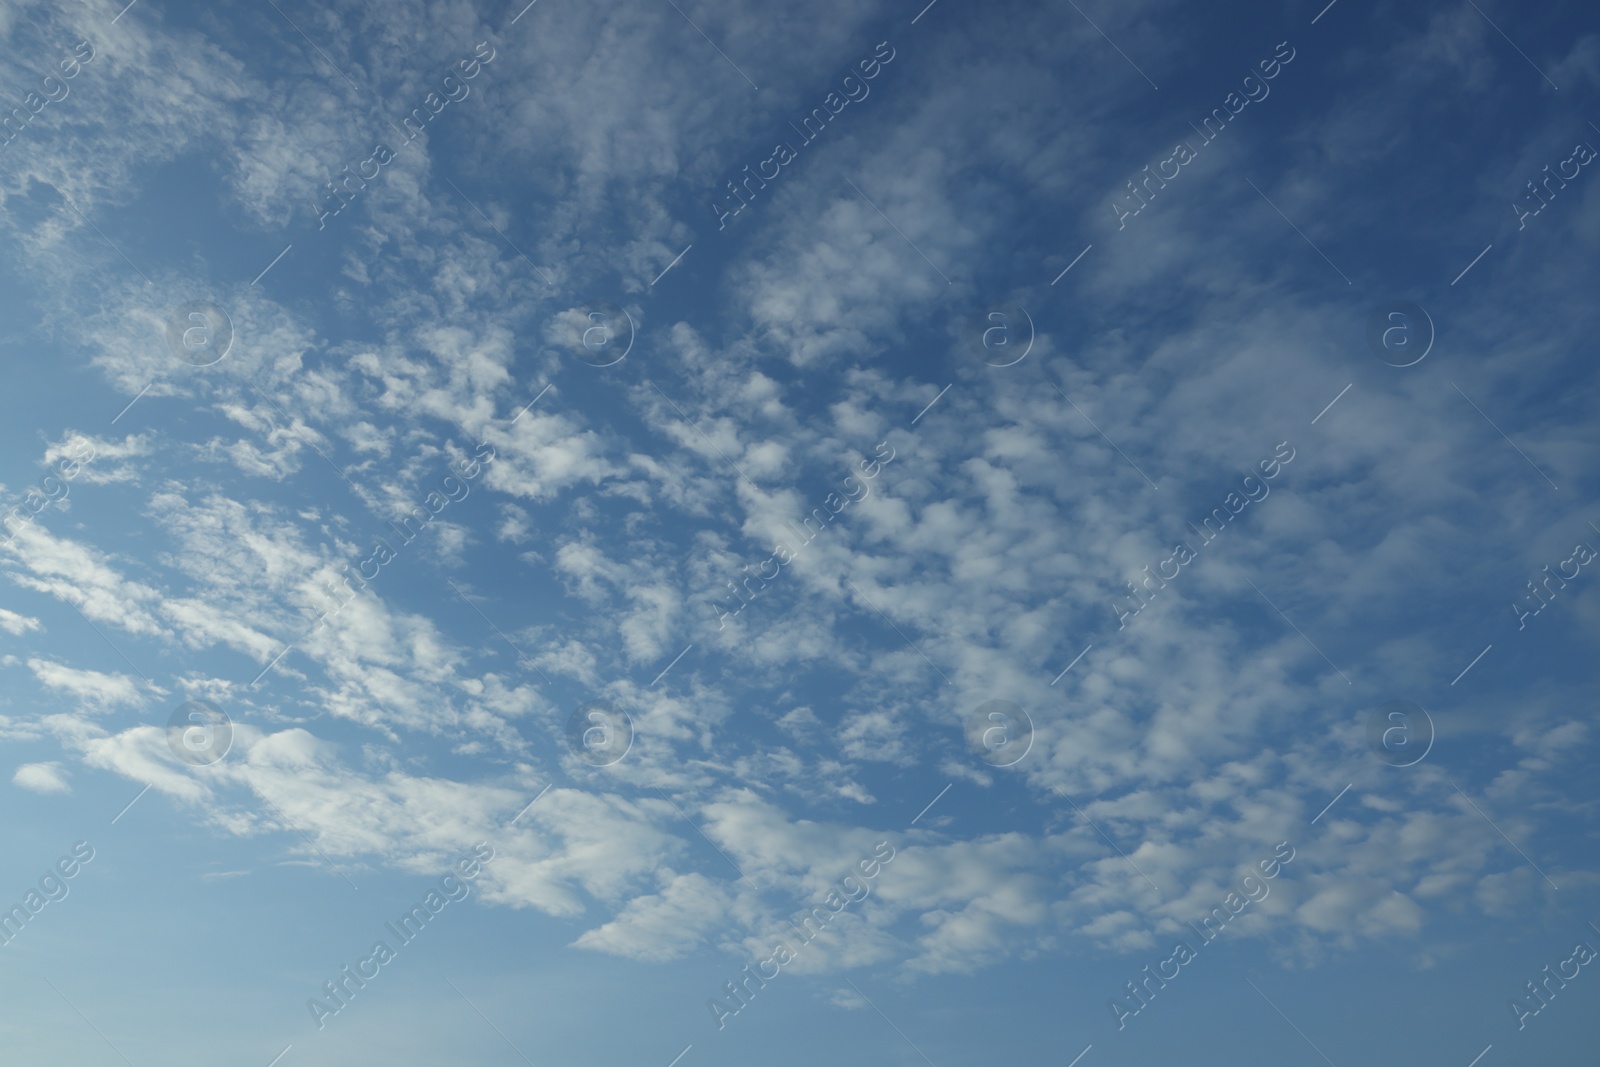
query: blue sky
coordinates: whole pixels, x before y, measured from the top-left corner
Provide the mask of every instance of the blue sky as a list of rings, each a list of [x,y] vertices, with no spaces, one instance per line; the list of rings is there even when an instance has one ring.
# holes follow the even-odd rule
[[[1575,1063],[1593,1043],[1599,927],[1593,652],[1600,630],[1592,284],[1600,227],[1600,25],[1580,4],[1077,4],[420,3],[17,3],[1,6],[0,259],[0,725],[7,815],[0,861],[0,1036],[21,1063],[741,1064],[1231,1063]]]

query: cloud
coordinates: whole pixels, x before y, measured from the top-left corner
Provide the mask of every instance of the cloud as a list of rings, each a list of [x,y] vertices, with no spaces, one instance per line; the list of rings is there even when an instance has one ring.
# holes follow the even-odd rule
[[[756,941],[946,782],[957,782],[864,901],[802,963],[817,970],[890,960],[914,975],[971,971],[1057,943],[1129,952],[1211,905],[1265,844],[1297,836],[1342,780],[1356,788],[1317,825],[1324,840],[1238,928],[1249,937],[1290,930],[1300,947],[1426,935],[1434,906],[1509,915],[1544,891],[1428,770],[1380,783],[1350,720],[1375,687],[1416,693],[1455,674],[1477,647],[1480,605],[1539,572],[1547,490],[1455,394],[1425,375],[1376,377],[1342,286],[1235,174],[1250,173],[1351,272],[1349,189],[1383,186],[1409,121],[1447,82],[1487,109],[1497,44],[1473,12],[1430,14],[1376,53],[1341,54],[1369,83],[1284,128],[1256,110],[1122,232],[1104,201],[1188,115],[1184,96],[1133,119],[1116,79],[1070,79],[1061,49],[1106,49],[1090,26],[1029,11],[918,39],[783,183],[715,237],[703,199],[783,130],[773,100],[815,100],[820,70],[859,50],[880,13],[837,2],[791,15],[730,6],[700,23],[732,55],[767,55],[758,98],[728,68],[672,62],[688,29],[665,8],[642,18],[595,8],[509,43],[478,85],[320,232],[307,210],[317,191],[427,88],[419,58],[489,31],[451,8],[409,4],[404,17],[329,7],[315,33],[381,100],[364,98],[302,49],[260,64],[252,32],[220,21],[203,33],[129,18],[56,115],[70,134],[9,155],[2,228],[63,347],[144,412],[163,402],[192,421],[97,442],[70,524],[40,519],[0,551],[11,582],[74,606],[143,664],[181,656],[184,689],[225,699],[239,721],[237,751],[202,775],[174,765],[160,730],[84,717],[144,704],[147,689],[56,648],[28,660],[46,712],[0,723],[7,738],[52,735],[70,757],[193,804],[213,828],[324,865],[299,832],[338,860],[421,871],[476,834],[497,841],[483,899],[577,923],[577,946],[643,961]],[[1593,468],[1585,320],[1562,314],[1587,252],[1524,244],[1490,300],[1469,299],[1452,322],[1460,382],[1560,477]],[[220,203],[298,278],[329,299],[308,302],[224,265],[184,261],[143,281],[84,222],[143,213],[143,179],[202,150],[221,174]],[[1521,842],[1582,807],[1560,788],[1594,746],[1578,686],[1559,676],[1482,732],[1518,759],[1482,790]],[[1122,629],[1112,605],[1285,436],[1302,451],[1285,476]],[[897,457],[725,630],[710,608],[884,439]],[[459,507],[363,585],[345,578],[460,453],[482,440],[497,452]],[[206,374],[174,373],[163,314],[197,291],[226,303],[242,343]],[[603,779],[583,777],[560,731],[577,697],[605,697],[636,716],[636,748]],[[570,358],[565,327],[606,293],[637,311],[638,347],[609,375]],[[1416,146],[1407,156],[1477,179],[1497,199],[1548,160],[1545,128],[1516,130],[1482,162]],[[1013,770],[975,763],[962,738],[972,708],[1003,697],[1034,716],[1034,751]],[[1039,311],[1035,348],[1005,374],[975,361],[970,319],[1003,292]],[[1173,4],[1111,11],[1105,30],[1150,63],[1177,62],[1183,43],[1160,31]],[[1465,209],[1407,214],[1417,248],[1456,249]],[[753,891],[702,851],[701,828],[763,888]],[[1555,403],[1528,364],[1578,371]],[[1587,37],[1554,70],[1580,81],[1595,52]],[[1573,234],[1593,233],[1596,203],[1571,197]],[[1593,638],[1600,621],[1577,593],[1572,632]],[[0,628],[19,638],[42,624],[0,608]],[[1095,248],[1056,289],[1049,280],[1093,236]],[[655,291],[647,282],[692,240],[695,249]],[[1352,391],[1313,430],[1309,419],[1348,381]],[[700,305],[661,296],[688,274]],[[503,821],[556,780],[515,829]],[[79,16],[38,6],[63,31]]]
[[[28,632],[39,629],[41,625],[39,620],[30,616],[22,615],[7,609],[0,609],[0,628],[16,637]]]
[[[613,920],[588,930],[572,943],[576,946],[643,961],[658,962],[681,957],[701,942],[705,936],[724,922],[730,903],[730,895],[727,889],[698,874],[679,875],[670,870],[663,870],[660,875],[663,886],[661,893],[638,896],[628,901]]]
[[[66,774],[59,762],[28,763],[20,766],[14,774],[12,779],[15,784],[25,789],[44,794],[72,792]]]
[[[852,989],[840,988],[833,990],[829,997],[829,1002],[832,1006],[847,1010],[859,1010],[868,1008],[869,1004],[859,993]]]
[[[106,711],[120,706],[144,703],[136,682],[124,675],[72,668],[56,662],[37,658],[30,658],[26,663],[40,684],[64,694],[71,700],[88,706],[91,711]]]

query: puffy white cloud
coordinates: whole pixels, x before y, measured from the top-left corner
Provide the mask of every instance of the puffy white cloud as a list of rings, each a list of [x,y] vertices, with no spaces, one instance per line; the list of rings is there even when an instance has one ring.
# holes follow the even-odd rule
[[[60,763],[52,761],[48,762],[26,764],[19,766],[12,778],[13,783],[20,787],[43,794],[58,793],[69,793],[71,789],[66,773]]]
[[[39,629],[42,624],[37,618],[20,614],[6,609],[0,609],[0,628],[15,636],[21,636],[26,633]]]
[[[96,712],[110,710],[119,706],[143,703],[145,699],[132,679],[124,675],[72,668],[57,662],[31,657],[26,663],[37,680],[45,687],[61,692],[70,700]]]
[[[614,919],[586,931],[573,944],[579,947],[646,961],[659,961],[677,958],[699,943],[725,921],[730,902],[728,889],[696,873],[682,875],[665,868],[660,874],[661,892],[636,896],[625,904]]]

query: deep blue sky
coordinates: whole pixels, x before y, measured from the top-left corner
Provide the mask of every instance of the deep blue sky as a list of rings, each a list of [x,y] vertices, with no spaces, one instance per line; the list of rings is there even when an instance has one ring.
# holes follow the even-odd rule
[[[1198,1063],[1513,1065],[1586,1062],[1600,982],[1586,965],[1539,1012],[1525,984],[1600,941],[1593,714],[1599,629],[1594,264],[1600,245],[1600,25],[1584,6],[1491,3],[750,5],[694,0],[214,4],[23,1],[0,7],[0,139],[0,523],[0,738],[5,754],[0,943],[0,1038],[18,1062],[90,1064],[649,1064]],[[735,1014],[724,984],[766,960],[813,907],[834,917]],[[388,929],[481,842],[494,853],[403,947]],[[1295,855],[1209,944],[1193,929],[1277,849]],[[339,1010],[323,988],[383,939],[399,951]],[[1127,988],[1183,941],[1197,952],[1136,1016]],[[728,188],[784,143],[795,153],[734,217]],[[191,700],[215,709],[222,733],[184,732]],[[882,853],[859,902],[828,894]],[[817,108],[838,113],[805,145],[792,126]],[[1208,544],[1191,528],[1216,509],[1232,518]],[[1128,183],[1166,166],[1135,215]],[[1195,129],[1216,109],[1236,113],[1209,143]],[[362,169],[333,216],[327,183]]]

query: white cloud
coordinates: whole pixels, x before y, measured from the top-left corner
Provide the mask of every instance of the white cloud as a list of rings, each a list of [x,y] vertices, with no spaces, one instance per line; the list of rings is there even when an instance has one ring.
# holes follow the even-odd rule
[[[30,616],[22,615],[7,609],[0,609],[0,628],[16,637],[28,632],[39,629],[41,625],[39,620]]]
[[[242,283],[221,286],[242,343],[207,374],[174,374],[160,310],[220,283],[176,268],[144,285],[64,206],[32,230],[5,218],[20,263],[54,298],[49,321],[127,398],[154,382],[130,418],[176,396],[209,421],[190,447],[147,432],[102,441],[82,480],[109,494],[139,489],[156,462],[194,465],[152,491],[137,540],[105,526],[66,537],[34,523],[4,550],[7,576],[163,653],[284,661],[256,690],[194,671],[184,686],[238,699],[239,751],[205,773],[175,766],[154,726],[109,732],[75,714],[1,723],[8,738],[48,728],[74,756],[201,807],[222,833],[269,835],[304,856],[295,826],[340,858],[421,869],[475,834],[498,841],[485,898],[586,924],[575,944],[638,959],[668,959],[717,936],[736,946],[781,909],[723,871],[685,869],[697,834],[651,790],[666,786],[742,867],[802,905],[878,834],[865,817],[906,806],[897,771],[925,765],[993,805],[1017,788],[1045,825],[960,839],[938,810],[806,968],[893,958],[920,973],[969,970],[1068,936],[1121,951],[1213,903],[1262,845],[1296,835],[1341,778],[1357,788],[1318,825],[1324,840],[1239,929],[1288,929],[1328,944],[1419,934],[1434,903],[1506,915],[1544,891],[1424,767],[1384,802],[1346,712],[1346,684],[1248,588],[1256,581],[1357,679],[1417,690],[1460,669],[1452,598],[1414,619],[1395,591],[1501,588],[1488,560],[1534,558],[1522,525],[1549,513],[1543,490],[1457,400],[1414,377],[1361,382],[1315,432],[1302,425],[1349,377],[1320,339],[1349,335],[1349,308],[1261,251],[1292,239],[1247,189],[1222,182],[1250,145],[1220,145],[1152,211],[1077,267],[1066,319],[1041,328],[1029,361],[1004,374],[976,365],[954,309],[979,305],[988,249],[1040,266],[1030,302],[1058,267],[984,166],[1022,173],[1045,201],[1083,206],[1082,231],[1106,232],[1104,158],[1125,158],[1122,89],[1098,82],[1074,93],[1072,133],[1060,132],[1061,82],[1045,47],[1104,48],[1090,29],[994,28],[995,59],[962,34],[911,50],[806,158],[813,176],[768,193],[725,235],[724,312],[684,322],[644,284],[710,222],[676,217],[676,188],[711,189],[771,135],[768,111],[709,90],[732,71],[657,61],[684,30],[665,9],[643,18],[587,8],[547,32],[521,36],[447,120],[479,205],[560,283],[553,287],[436,178],[448,160],[420,141],[318,239],[347,262],[326,321]],[[129,20],[75,88],[69,140],[42,142],[14,178],[51,177],[93,218],[138,197],[139,175],[207,146],[241,215],[264,229],[306,225],[310,194],[370,140],[371,110],[334,77],[274,83],[227,38]],[[1340,220],[1353,166],[1390,156],[1405,99],[1374,106],[1385,80],[1280,145],[1282,204],[1297,219]],[[1516,709],[1517,762],[1485,789],[1521,841],[1568,801],[1550,783],[1593,743],[1570,692]],[[761,80],[794,97],[873,23],[859,4],[788,15],[729,7],[704,26],[734,55],[785,39]],[[1305,457],[1122,632],[1107,604],[1284,433]],[[329,8],[318,31],[391,99],[413,99],[422,82],[409,57],[485,27],[416,5],[410,20]],[[442,477],[444,458],[485,439],[498,451],[462,504],[315,631],[339,568]],[[886,436],[901,449],[880,477],[725,631],[705,604]],[[566,685],[611,698],[637,716],[637,747],[600,787],[554,787],[512,832],[501,826],[548,767],[586,773],[558,743]],[[629,294],[650,382],[595,373],[510,418],[557,374],[581,373],[560,336],[598,279]],[[1417,101],[1447,80],[1480,97],[1492,79],[1475,15],[1438,14],[1379,54]],[[1034,713],[1034,752],[1013,771],[976,766],[960,741],[966,714],[996,696]],[[1461,365],[1510,402],[1529,351],[1486,305],[1457,319]],[[51,700],[105,711],[143,702],[134,680],[67,665],[52,654],[27,661]],[[1590,469],[1594,451],[1579,393],[1516,435],[1566,470]],[[1163,4],[1110,12],[1107,32],[1157,63],[1179,47],[1156,32]],[[440,563],[461,564],[477,613],[425,602]],[[490,146],[548,192],[530,199],[473,162]],[[1513,305],[1571,267],[1556,258],[1503,288]],[[349,728],[385,753],[357,770],[331,741]],[[502,627],[559,685],[527,677],[492,628]],[[1060,788],[1127,852],[1126,861],[1057,800]],[[697,650],[648,693],[645,680],[693,640]],[[0,628],[21,637],[40,622],[0,608]],[[384,325],[380,337],[346,337],[358,311]],[[1096,635],[1096,648],[1053,688],[1048,681]],[[839,180],[850,173],[905,236]],[[567,598],[524,596],[530,573]],[[1399,613],[1387,634],[1373,626],[1374,605]],[[1497,502],[1468,530],[1460,507]],[[1578,80],[1592,44],[1560,66]]]
[[[27,665],[41,684],[66,695],[69,700],[85,705],[92,711],[107,711],[120,706],[139,704],[143,702],[138,686],[132,679],[124,675],[72,668],[56,662],[37,658],[29,658]]]
[[[725,921],[730,902],[728,890],[699,874],[680,875],[665,868],[661,873],[662,892],[634,897],[623,906],[615,919],[587,931],[574,942],[575,946],[640,960],[656,962],[680,957],[700,943],[708,933]]]
[[[25,789],[44,794],[57,793],[67,793],[71,791],[66,774],[59,762],[28,763],[19,767],[13,776],[13,783]]]

